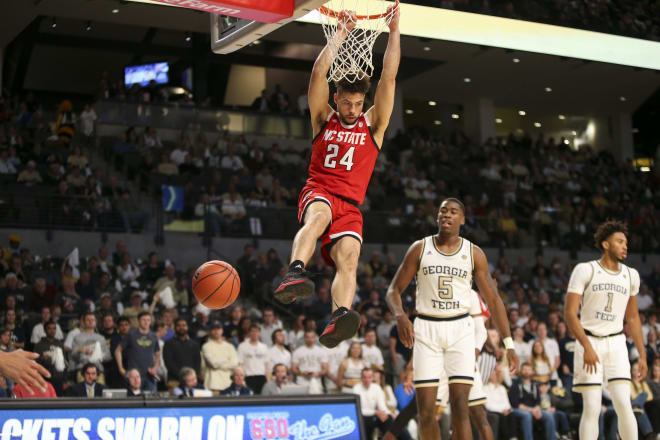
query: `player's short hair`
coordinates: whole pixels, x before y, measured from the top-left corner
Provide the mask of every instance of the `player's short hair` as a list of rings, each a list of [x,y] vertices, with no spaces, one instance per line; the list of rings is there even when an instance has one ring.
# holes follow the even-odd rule
[[[626,223],[618,220],[609,219],[600,225],[599,226],[594,234],[594,238],[596,247],[601,251],[603,251],[602,242],[607,240],[609,237],[615,233],[620,232],[627,236],[628,234],[628,229]]]
[[[340,95],[343,93],[359,93],[365,95],[369,92],[370,86],[370,78],[366,75],[359,79],[355,78],[354,74],[343,78],[335,82],[336,89],[338,94]]]
[[[463,213],[465,214],[465,207],[463,203],[463,202],[458,199],[453,197],[451,197],[444,199],[441,203],[441,205],[447,202],[453,202],[459,205],[460,208]]]

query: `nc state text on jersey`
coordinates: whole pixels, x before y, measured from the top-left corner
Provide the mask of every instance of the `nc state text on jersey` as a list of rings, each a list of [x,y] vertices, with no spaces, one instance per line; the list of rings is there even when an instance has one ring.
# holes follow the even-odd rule
[[[332,141],[345,143],[353,145],[365,145],[367,133],[363,132],[343,131],[330,130],[326,130],[324,134],[323,141]]]

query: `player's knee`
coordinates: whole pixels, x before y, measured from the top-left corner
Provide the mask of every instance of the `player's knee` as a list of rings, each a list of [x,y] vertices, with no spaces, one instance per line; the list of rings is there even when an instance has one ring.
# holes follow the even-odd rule
[[[467,393],[459,392],[451,393],[449,399],[451,407],[451,411],[461,418],[468,418],[469,416],[468,396]]]
[[[418,414],[420,421],[421,426],[429,426],[426,424],[436,423],[435,415],[436,417],[436,410],[435,405],[430,405],[419,409],[419,414]]]
[[[307,214],[305,220],[305,224],[313,227],[320,230],[324,230],[331,221],[331,213],[327,210],[316,210]]]
[[[338,269],[351,273],[356,272],[359,259],[360,251],[359,242],[358,242],[352,238],[343,238],[341,242],[337,244],[337,258],[335,259]],[[351,241],[345,241],[347,240],[353,240]]]
[[[601,405],[587,404],[585,400],[583,406],[583,417],[584,417],[590,420],[597,420],[600,416],[601,409]]]

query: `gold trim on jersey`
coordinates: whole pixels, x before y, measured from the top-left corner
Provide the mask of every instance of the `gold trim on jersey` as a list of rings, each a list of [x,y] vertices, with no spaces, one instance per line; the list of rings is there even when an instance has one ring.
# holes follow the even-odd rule
[[[470,253],[472,268],[472,273],[474,273],[474,261],[473,248],[474,244],[472,243],[470,243]]]
[[[448,379],[448,384],[452,384],[456,383],[461,384],[473,385],[474,384],[474,380],[464,379],[450,379],[449,381]]]
[[[421,267],[421,262],[424,256],[425,246],[426,241],[424,238],[422,241],[422,248],[418,261],[417,271],[418,273]]]
[[[619,263],[619,271],[617,272],[613,272],[605,268],[600,262],[600,260],[596,260],[597,264],[607,273],[611,275],[617,275],[621,274],[623,268],[623,264],[621,263]]]
[[[461,240],[460,244],[456,250],[452,253],[444,253],[438,249],[438,247],[435,240],[435,236],[431,236],[431,239],[433,243],[433,245],[436,251],[440,254],[447,257],[457,255],[463,247],[464,240],[463,237],[459,237]]]
[[[484,405],[486,402],[487,404],[487,398],[480,398],[482,399],[477,399],[473,401],[469,401],[468,404],[469,407],[473,406]]]
[[[591,283],[595,274],[595,269],[592,263],[594,262],[590,262],[589,265],[591,269],[591,275],[589,280],[586,286],[589,286]]]
[[[432,382],[415,384],[413,382],[413,387],[416,388],[434,387],[438,387],[439,385],[439,381],[436,381]]]

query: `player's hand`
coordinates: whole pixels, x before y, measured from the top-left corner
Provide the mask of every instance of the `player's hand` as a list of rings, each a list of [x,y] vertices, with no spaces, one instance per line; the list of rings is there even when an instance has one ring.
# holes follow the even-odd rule
[[[10,379],[19,384],[31,394],[34,394],[32,387],[38,388],[45,392],[47,383],[43,377],[51,377],[50,373],[42,366],[35,361],[39,356],[37,353],[27,352],[20,349],[15,351],[4,354],[1,359],[0,364],[0,373]]]
[[[403,383],[404,392],[408,395],[410,395],[414,393],[415,391],[412,379],[407,381]]]
[[[512,375],[516,373],[518,369],[519,365],[519,360],[516,354],[514,349],[510,349],[506,350],[506,355],[509,367],[510,373]]]
[[[353,11],[347,10],[343,10],[339,13],[338,22],[338,31],[346,34],[350,33],[355,27],[357,23],[357,14]]]
[[[397,330],[401,341],[405,347],[409,348],[409,349],[413,347],[414,339],[414,331],[413,324],[405,313],[397,318]]]
[[[598,356],[593,348],[589,345],[590,346],[585,347],[583,359],[583,367],[587,373],[591,374],[595,374],[597,370],[597,363],[600,363]]]
[[[394,9],[392,13],[392,17],[388,25],[390,32],[394,31],[399,29],[400,11],[400,7],[398,6],[389,6],[387,9],[387,14],[391,14],[389,13]]]
[[[645,358],[640,357],[638,361],[639,369],[639,374],[638,379],[639,381],[643,381],[646,377],[648,371],[648,367],[646,358],[644,357]]]
[[[480,350],[475,348],[475,359],[478,359],[480,352]]]

